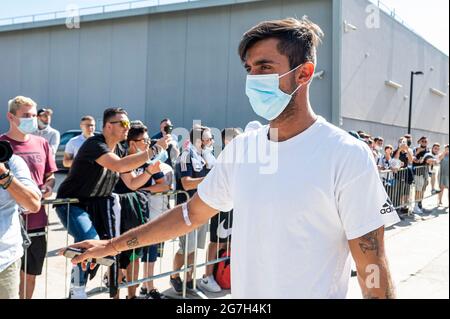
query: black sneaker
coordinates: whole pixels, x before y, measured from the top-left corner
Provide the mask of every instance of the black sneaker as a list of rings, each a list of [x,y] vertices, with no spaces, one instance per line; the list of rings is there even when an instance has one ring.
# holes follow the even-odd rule
[[[193,280],[189,281],[187,281],[186,285],[187,289],[192,290],[193,290]]]
[[[145,296],[148,294],[147,289],[146,287],[141,287],[140,291],[140,295]]]
[[[165,299],[165,296],[162,294],[156,289],[153,289],[149,291],[147,295],[148,299]]]
[[[181,294],[182,292],[182,286],[183,284],[181,278],[179,277],[174,278],[170,277],[170,283],[173,288],[177,294]]]

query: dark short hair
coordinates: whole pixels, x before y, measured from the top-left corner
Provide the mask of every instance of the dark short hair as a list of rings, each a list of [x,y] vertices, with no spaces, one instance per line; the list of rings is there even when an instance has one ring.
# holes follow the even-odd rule
[[[164,123],[162,122],[172,121],[168,118],[164,118],[166,119],[161,120],[160,124]]]
[[[141,135],[147,132],[148,130],[146,126],[141,122],[139,121],[138,123],[137,121],[132,123],[130,128],[128,132],[127,140],[128,142],[134,140]]]
[[[45,113],[51,116],[53,115],[53,110],[49,108],[41,108],[43,109],[39,109],[37,112],[37,116],[39,116],[43,114],[44,113]]]
[[[381,137],[375,137],[374,140],[375,143],[379,141],[383,141],[385,140]]]
[[[80,121],[81,122],[88,120],[93,121],[95,121],[94,117],[89,115],[85,115],[87,116],[83,116]]]
[[[104,111],[103,118],[103,127],[105,127],[106,123],[112,118],[118,114],[121,114],[128,115],[128,114],[125,109],[124,109],[120,107],[111,107],[113,108],[108,108]]]
[[[427,137],[426,136],[422,136],[418,141],[419,144],[422,140],[427,139]]]
[[[316,63],[316,48],[319,45],[324,34],[320,27],[312,22],[305,16],[301,19],[289,18],[281,20],[264,21],[253,27],[245,33],[239,45],[238,52],[242,62],[246,61],[247,52],[253,45],[259,41],[272,38],[280,40],[277,48],[280,54],[287,56],[289,60],[290,67],[294,68],[306,62],[311,62]]]

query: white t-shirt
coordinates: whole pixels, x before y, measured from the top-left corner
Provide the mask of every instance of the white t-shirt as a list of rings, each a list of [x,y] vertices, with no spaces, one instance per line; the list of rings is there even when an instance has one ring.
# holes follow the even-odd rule
[[[149,193],[149,210],[150,220],[153,220],[160,216],[162,213],[168,210],[169,200],[166,195],[155,195]],[[164,176],[165,181],[168,185],[172,185],[172,189],[175,189],[175,182],[174,175],[172,167],[164,163],[160,163],[160,168]],[[155,182],[152,178],[152,185],[155,185]]]
[[[79,135],[74,137],[69,140],[66,145],[65,149],[65,153],[72,154],[73,156],[73,158],[75,158],[78,152],[78,151],[82,145],[86,140],[86,139],[83,134],[81,134]]]
[[[366,144],[319,117],[313,125],[300,134],[284,142],[274,143],[267,139],[268,126],[237,136],[221,153],[215,165],[198,188],[198,194],[205,203],[220,211],[229,211],[234,207],[233,226],[233,239],[231,259],[232,298],[345,298],[350,276],[350,257],[348,240],[360,237],[384,225],[388,226],[399,221],[398,215],[393,208],[381,183],[372,153]],[[273,155],[268,162],[263,148],[270,149]],[[255,145],[260,145],[255,153]]]
[[[23,241],[19,217],[19,206],[10,194],[8,190],[4,190],[0,188],[0,273],[3,271],[23,255],[23,249],[22,245]],[[14,154],[9,161],[10,170],[17,180],[21,182],[25,186],[32,188],[41,197],[41,193],[38,187],[32,179],[29,169],[25,161],[20,157]]]

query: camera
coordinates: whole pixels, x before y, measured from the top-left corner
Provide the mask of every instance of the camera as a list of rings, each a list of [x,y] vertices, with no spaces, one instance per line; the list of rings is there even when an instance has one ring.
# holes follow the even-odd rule
[[[9,142],[7,141],[0,141],[0,163],[4,163],[9,161],[13,154],[13,150]]]
[[[171,134],[173,130],[173,126],[171,125],[166,125],[164,128],[164,132],[167,134]]]

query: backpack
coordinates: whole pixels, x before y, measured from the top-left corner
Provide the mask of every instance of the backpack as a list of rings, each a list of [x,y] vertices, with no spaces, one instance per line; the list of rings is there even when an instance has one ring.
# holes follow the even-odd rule
[[[215,264],[214,265],[214,269],[213,274],[215,279],[219,286],[223,289],[230,289],[231,287],[230,271],[231,269],[230,263],[230,259],[228,259]],[[230,257],[231,252],[232,251],[224,249],[219,250],[219,258]]]

